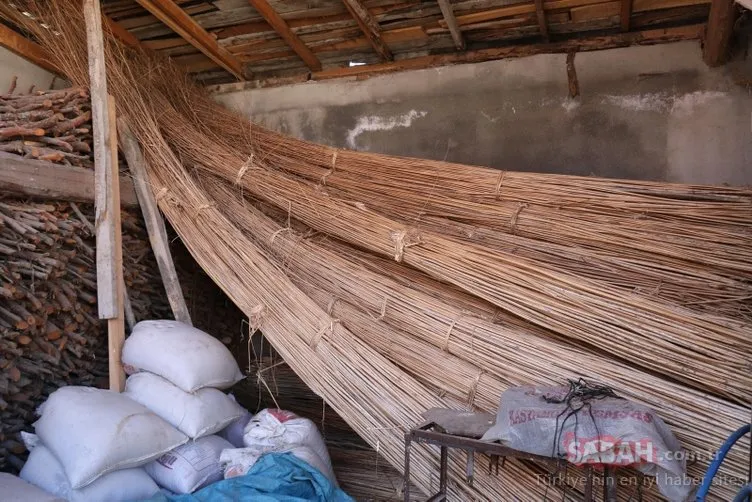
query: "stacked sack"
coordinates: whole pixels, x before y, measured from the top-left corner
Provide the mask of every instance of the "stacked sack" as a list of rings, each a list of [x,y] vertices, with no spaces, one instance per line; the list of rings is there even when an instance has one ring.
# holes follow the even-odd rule
[[[233,356],[219,340],[191,326],[175,321],[139,321],[124,344],[122,359],[128,377],[124,395],[139,403],[172,425],[191,440],[146,464],[144,469],[159,486],[178,494],[189,494],[224,477],[219,455],[223,450],[234,448],[233,444],[216,434],[249,414],[222,390],[231,387],[243,377]]]
[[[316,426],[311,420],[300,417],[290,411],[275,409],[264,409],[252,417],[245,426],[243,437],[243,447],[224,450],[220,459],[224,467],[224,475],[225,479],[246,474],[262,455],[269,453],[290,453],[315,468],[327,477],[335,487],[337,484],[326,445]]]
[[[53,393],[38,411],[40,419],[34,424],[36,435],[26,434],[24,439],[31,453],[19,477],[58,497],[74,502],[113,502],[148,499],[158,493],[161,487],[175,493],[189,493],[224,477],[219,458],[222,450],[234,447],[228,441],[214,434],[246,415],[246,411],[222,391],[241,379],[242,375],[232,355],[221,342],[201,331],[177,321],[142,321],[136,325],[124,344],[122,359],[128,377],[124,394],[86,387],[64,387]]]
[[[160,489],[142,467],[167,452],[187,442],[187,436],[142,405],[119,393],[87,387],[67,386],[54,391],[39,409],[40,418],[34,425],[37,435],[27,434],[25,439],[30,455],[19,476],[24,480],[58,497],[73,502],[87,502],[139,500],[153,496]]]

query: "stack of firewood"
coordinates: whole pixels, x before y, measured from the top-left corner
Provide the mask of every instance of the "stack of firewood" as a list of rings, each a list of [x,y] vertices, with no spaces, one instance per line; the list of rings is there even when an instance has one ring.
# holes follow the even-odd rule
[[[39,91],[29,94],[15,94],[11,92],[0,96],[0,151],[15,153],[25,157],[88,168],[93,168],[91,129],[91,108],[87,91],[81,88],[69,88],[62,90]]]
[[[45,204],[0,200],[0,470],[20,466],[24,449],[16,434],[34,421],[34,409],[56,388],[70,384],[107,386],[107,347],[106,324],[98,319],[96,301],[95,247],[92,233],[93,207],[65,203]],[[146,233],[138,215],[124,211],[122,215],[125,283],[136,319],[169,317],[169,309]]]

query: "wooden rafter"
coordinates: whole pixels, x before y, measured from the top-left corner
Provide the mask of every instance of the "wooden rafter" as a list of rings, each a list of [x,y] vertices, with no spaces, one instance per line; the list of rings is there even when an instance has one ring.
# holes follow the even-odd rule
[[[53,73],[58,73],[57,68],[53,65],[49,56],[43,48],[5,25],[0,23],[0,46],[5,48],[23,58]]]
[[[218,44],[216,40],[172,0],[136,0],[139,4],[192,45],[223,68],[242,81],[244,77],[242,65],[230,52]]]
[[[628,32],[630,28],[630,21],[632,13],[632,8],[633,0],[621,0],[620,22],[621,30],[624,32]]]
[[[141,43],[140,40],[107,15],[102,14],[102,18],[104,24],[111,33],[119,40],[130,47],[144,49],[144,47]]]
[[[384,61],[389,61],[393,60],[393,55],[381,36],[381,30],[379,25],[375,18],[373,18],[365,5],[359,0],[343,0],[344,4],[368,40],[371,45]]]
[[[456,19],[450,0],[438,0],[439,5],[444,19],[446,23],[456,47],[459,50],[465,50],[465,42]]]
[[[722,64],[727,60],[729,51],[730,43],[737,11],[734,0],[712,0],[704,42],[703,57],[706,63],[710,66],[717,66]]]
[[[283,19],[266,0],[249,0],[250,3],[278,34],[293,50],[305,63],[312,71],[321,71],[321,62],[313,53],[291,29]],[[144,0],[137,0],[140,2]]]
[[[550,40],[544,7],[544,0],[535,0],[535,10],[540,32],[545,42]]]

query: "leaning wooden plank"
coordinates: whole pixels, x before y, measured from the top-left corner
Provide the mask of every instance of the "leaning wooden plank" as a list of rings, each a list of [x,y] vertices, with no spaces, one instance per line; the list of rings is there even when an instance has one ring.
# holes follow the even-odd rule
[[[0,22],[0,45],[14,53],[47,70],[54,73],[58,73],[57,69],[50,61],[48,54],[42,47],[28,39]]]
[[[121,360],[121,354],[125,336],[124,314],[125,306],[125,283],[123,273],[123,268],[121,220],[121,213],[118,209],[110,212],[115,231],[114,249],[112,266],[115,270],[116,312],[116,317],[108,319],[108,349],[110,390],[123,392],[125,384],[125,375]],[[116,107],[114,98],[110,95],[108,101],[109,143],[111,147],[109,151],[111,171],[110,180],[111,184],[110,188],[112,208],[120,208],[119,188],[117,176],[117,152]],[[99,260],[96,265],[99,267]]]
[[[14,154],[0,152],[0,191],[11,194],[27,197],[90,203],[94,202],[94,171],[80,167],[60,165],[45,161],[24,158]],[[121,176],[120,181],[122,207],[133,207],[139,204],[131,180]]]
[[[118,131],[122,150],[133,176],[135,189],[139,199],[140,205],[153,251],[158,264],[165,290],[175,319],[188,324],[192,324],[187,306],[182,291],[169,247],[169,242],[164,222],[157,206],[157,202],[149,184],[144,158],[140,149],[138,142],[129,129],[124,121],[120,120],[118,124]]]
[[[116,165],[112,157],[112,149],[116,146],[111,144],[109,134],[109,107],[102,28],[99,2],[92,0],[85,0],[83,4],[86,23],[92,116],[95,171],[96,241],[97,259],[98,309],[100,319],[109,319],[117,317],[117,272],[114,267],[117,229],[115,219],[119,205],[115,205],[116,196],[115,189],[119,187],[113,181]]]
[[[95,199],[96,215],[95,219],[96,241],[97,299],[99,317],[108,321],[109,373],[111,390],[122,391],[124,384],[124,375],[120,358],[120,352],[124,339],[123,307],[122,242],[120,222],[120,201],[117,171],[117,140],[114,121],[114,100],[108,95],[101,13],[99,0],[83,0],[83,10],[86,27],[92,115],[95,168]]]

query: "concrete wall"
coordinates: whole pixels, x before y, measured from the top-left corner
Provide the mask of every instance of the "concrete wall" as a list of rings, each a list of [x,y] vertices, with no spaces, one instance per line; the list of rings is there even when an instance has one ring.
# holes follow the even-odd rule
[[[360,81],[312,82],[282,87],[217,94],[217,100],[246,114],[263,125],[297,137],[341,147],[483,165],[506,169],[704,183],[752,184],[752,95],[749,90],[734,83],[734,75],[752,63],[743,62],[715,71],[704,66],[697,42],[647,46],[577,54],[575,62],[581,93],[575,100],[569,99],[564,55],[548,55],[399,73]]]
[[[0,93],[4,93],[8,90],[14,76],[18,76],[16,93],[26,93],[33,84],[37,90],[48,90],[53,82],[53,74],[0,46]],[[58,88],[65,83],[59,79],[55,79],[55,88]]]

